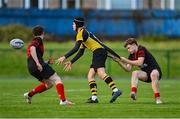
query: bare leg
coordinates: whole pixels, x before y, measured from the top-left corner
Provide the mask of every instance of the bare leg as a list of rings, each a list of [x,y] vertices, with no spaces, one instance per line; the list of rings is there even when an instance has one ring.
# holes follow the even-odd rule
[[[97,73],[101,80],[102,78],[111,89],[113,91],[111,101],[110,99],[110,103],[113,103],[122,93],[116,86],[114,82],[111,77],[106,74],[105,69],[103,66],[102,68],[98,68],[97,71]]]
[[[24,96],[26,100],[27,103],[31,104],[32,100],[32,97],[38,93],[41,93],[49,89],[53,86],[53,83],[49,80],[43,80],[41,84],[36,87],[29,92],[25,93]]]
[[[136,100],[137,99],[136,94],[137,92],[138,80],[146,81],[147,79],[147,73],[143,71],[137,70],[139,71],[134,71],[132,72],[131,83],[131,94],[130,95],[133,100]]]
[[[58,94],[60,101],[60,105],[69,105],[73,104],[73,103],[67,100],[65,96],[64,87],[64,86],[60,77],[55,73],[48,79],[56,85],[56,90]]]
[[[60,100],[65,101],[66,100],[64,92],[64,86],[62,82],[60,77],[55,73],[48,79],[51,81],[56,85],[56,89],[59,96]]]
[[[92,95],[91,98],[88,99],[87,103],[98,103],[97,96],[97,86],[96,82],[94,78],[96,73],[93,68],[90,68],[89,73],[88,71],[88,76],[87,76],[90,89]]]
[[[159,79],[158,81],[159,75],[158,69],[157,71],[156,69],[152,71],[150,75],[152,83],[152,87],[156,101],[157,105],[158,104],[162,103],[160,99],[159,85]]]

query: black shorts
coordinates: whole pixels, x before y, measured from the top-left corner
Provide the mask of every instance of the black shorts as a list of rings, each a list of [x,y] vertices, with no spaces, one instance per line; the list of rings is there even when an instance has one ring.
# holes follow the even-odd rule
[[[144,71],[147,73],[148,79],[145,81],[143,81],[149,83],[152,82],[150,75],[151,73],[154,69],[148,71]],[[157,69],[159,73],[159,79],[157,80],[161,80],[162,74],[161,70]]]
[[[41,72],[38,70],[34,71],[34,70],[29,69],[30,74],[36,78],[40,81],[42,81],[44,79],[49,79],[49,77],[51,77],[55,72],[48,64],[43,66],[43,70]]]
[[[98,68],[105,67],[105,63],[107,58],[107,51],[105,49],[101,48],[97,49],[93,52],[93,54],[92,63],[90,67],[91,67],[92,69],[93,67],[96,72]]]

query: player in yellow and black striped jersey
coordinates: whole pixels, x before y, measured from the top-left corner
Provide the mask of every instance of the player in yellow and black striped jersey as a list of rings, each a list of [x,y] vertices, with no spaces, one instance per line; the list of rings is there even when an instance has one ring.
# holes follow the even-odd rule
[[[76,43],[74,47],[67,53],[63,56],[58,59],[58,64],[60,64],[66,59],[78,51],[78,52],[75,57],[71,60],[65,63],[65,70],[68,71],[71,69],[73,63],[79,59],[83,54],[86,48],[93,52],[92,62],[88,75],[88,80],[90,89],[92,96],[88,99],[87,103],[98,103],[97,94],[97,86],[96,82],[94,78],[96,74],[103,80],[105,81],[108,86],[112,89],[113,93],[110,103],[113,103],[122,93],[116,86],[114,82],[110,76],[106,74],[105,69],[105,64],[108,54],[110,54],[119,58],[121,58],[115,52],[103,44],[95,35],[88,31],[87,30],[84,26],[84,18],[75,18],[73,24],[73,30],[77,32],[76,39]]]

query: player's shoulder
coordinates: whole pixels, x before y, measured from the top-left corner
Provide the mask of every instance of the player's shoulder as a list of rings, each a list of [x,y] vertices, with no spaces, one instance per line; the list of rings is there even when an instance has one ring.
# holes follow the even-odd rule
[[[82,29],[77,33],[76,37],[76,41],[79,40],[87,39],[89,35],[89,32],[84,28]]]
[[[40,37],[34,37],[32,40],[33,43],[35,41],[38,42],[42,41]]]
[[[138,48],[139,51],[142,50],[146,51],[147,50],[145,46],[139,45]]]
[[[81,35],[88,34],[88,30],[84,28],[80,30],[77,34],[77,35]]]
[[[39,46],[37,45],[43,44],[43,42],[41,38],[39,37],[34,37],[31,42],[30,45]]]

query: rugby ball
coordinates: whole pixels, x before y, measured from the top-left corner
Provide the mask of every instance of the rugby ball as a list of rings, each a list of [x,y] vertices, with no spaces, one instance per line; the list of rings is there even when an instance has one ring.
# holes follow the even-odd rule
[[[16,38],[14,40],[13,38],[10,42],[10,46],[15,49],[21,49],[24,45],[24,44],[23,40]]]

